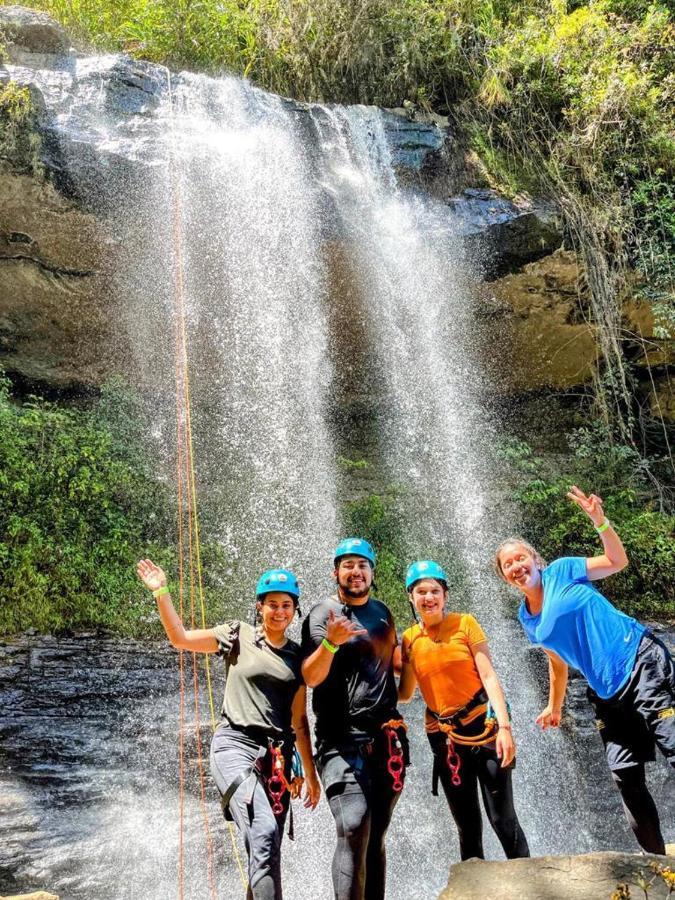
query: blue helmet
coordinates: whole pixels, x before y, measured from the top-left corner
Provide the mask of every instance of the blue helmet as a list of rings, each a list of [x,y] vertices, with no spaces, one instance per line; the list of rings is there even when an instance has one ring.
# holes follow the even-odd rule
[[[341,541],[336,548],[334,558],[334,564],[337,565],[340,559],[345,556],[352,555],[364,558],[370,563],[374,569],[376,561],[376,555],[371,545],[366,540],[359,538],[348,538]]]
[[[438,580],[447,590],[447,576],[443,569],[436,562],[429,560],[424,560],[412,563],[407,570],[405,583],[406,591],[410,591],[416,582],[428,578]]]
[[[256,588],[256,599],[259,600],[269,593],[276,592],[281,592],[289,594],[297,605],[299,600],[300,590],[296,576],[290,570],[281,568],[266,570],[259,578]]]

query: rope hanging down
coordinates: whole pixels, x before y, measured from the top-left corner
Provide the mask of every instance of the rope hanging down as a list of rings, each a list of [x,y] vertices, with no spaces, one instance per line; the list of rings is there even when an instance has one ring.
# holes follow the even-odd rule
[[[178,533],[179,615],[184,621],[186,569],[190,603],[190,628],[196,626],[196,609],[198,601],[202,629],[206,627],[206,621],[193,445],[188,362],[182,234],[182,199],[176,163],[174,111],[171,74],[167,67],[168,102],[170,123],[169,164],[172,212],[175,370],[176,401]],[[198,662],[196,652],[192,654],[195,733],[201,804],[207,852],[207,876],[211,897],[216,900],[213,842],[209,826],[200,727]],[[179,651],[180,710],[179,737],[179,812],[180,824],[178,874],[179,900],[184,899],[184,810],[185,776],[184,731],[185,721],[185,674],[184,651]],[[204,659],[212,732],[216,730],[216,719],[208,654]],[[244,889],[249,887],[239,852],[232,823],[228,822],[231,843]]]

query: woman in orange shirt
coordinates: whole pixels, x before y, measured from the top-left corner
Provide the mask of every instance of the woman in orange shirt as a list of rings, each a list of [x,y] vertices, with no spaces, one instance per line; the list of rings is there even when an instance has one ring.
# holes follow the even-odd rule
[[[422,621],[403,632],[401,653],[402,667],[398,698],[403,702],[410,701],[417,684],[427,705],[425,727],[434,758],[434,795],[440,780],[459,833],[461,859],[484,858],[482,839],[482,821],[478,797],[479,785],[488,818],[508,858],[528,857],[529,848],[514,808],[511,775],[516,759],[508,709],[501,686],[492,664],[485,635],[475,618],[469,614],[444,611],[448,595],[446,574],[434,561],[417,561],[408,568],[405,586]]]

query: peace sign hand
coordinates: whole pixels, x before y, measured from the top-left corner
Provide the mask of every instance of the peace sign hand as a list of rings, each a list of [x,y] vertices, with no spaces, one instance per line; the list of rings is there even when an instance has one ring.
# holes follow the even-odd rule
[[[566,496],[580,507],[593,522],[596,527],[602,524],[605,519],[605,514],[602,506],[603,500],[595,494],[587,495],[576,486],[572,486]]]

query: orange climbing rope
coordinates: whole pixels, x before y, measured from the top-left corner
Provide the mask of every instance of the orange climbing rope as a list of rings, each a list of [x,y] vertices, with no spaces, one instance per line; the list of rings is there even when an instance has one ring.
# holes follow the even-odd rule
[[[196,624],[196,607],[199,600],[201,627],[206,627],[206,623],[192,431],[187,345],[184,273],[181,226],[182,214],[182,200],[175,160],[175,134],[171,75],[167,68],[170,126],[169,167],[172,207],[175,365],[176,403],[178,523],[179,575],[179,612],[184,622],[186,567],[187,562],[190,605],[190,623],[193,629]],[[197,653],[192,653],[195,733],[201,805],[207,852],[207,877],[211,898],[217,898],[214,869],[214,853],[206,803],[206,787],[201,738],[199,701],[199,675]],[[184,654],[182,650],[179,654],[180,705],[179,742],[180,822],[178,892],[180,900],[184,898],[184,809],[185,775],[184,735],[185,719],[185,679]],[[216,722],[209,659],[206,655],[205,668],[212,732],[216,727]],[[244,889],[249,886],[238,849],[232,823],[228,823],[233,850]]]

